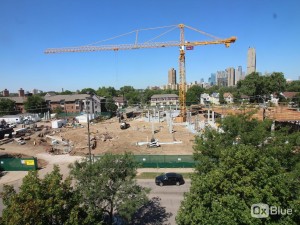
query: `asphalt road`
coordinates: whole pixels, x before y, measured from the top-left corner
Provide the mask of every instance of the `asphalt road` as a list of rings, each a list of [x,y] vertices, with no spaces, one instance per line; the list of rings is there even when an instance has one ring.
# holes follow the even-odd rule
[[[161,187],[156,185],[153,179],[143,179],[138,180],[138,184],[144,187],[152,188],[149,195],[150,203],[141,209],[137,216],[138,220],[135,219],[134,224],[137,225],[148,225],[152,224],[161,225],[169,224],[171,225],[175,225],[175,219],[177,212],[184,197],[184,193],[189,191],[191,185],[190,180],[186,180],[184,185],[178,186],[165,186]]]
[[[139,179],[137,184],[151,189],[149,196],[150,202],[137,212],[134,218],[134,225],[164,225],[168,224],[171,225],[175,225],[175,219],[178,210],[183,199],[184,193],[189,191],[190,187],[190,180],[186,180],[184,185],[178,186],[165,186],[161,187],[156,185],[153,179]],[[22,184],[22,180],[19,180],[8,183],[13,186],[17,189]],[[2,216],[3,205],[2,198],[0,198],[0,216]],[[3,189],[2,183],[0,186],[0,193]]]

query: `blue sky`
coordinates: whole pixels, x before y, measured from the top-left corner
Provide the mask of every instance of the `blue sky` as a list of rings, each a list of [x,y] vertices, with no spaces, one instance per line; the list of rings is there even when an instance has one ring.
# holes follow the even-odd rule
[[[0,0],[0,92],[6,88],[15,93],[20,88],[30,91],[34,88],[45,91],[78,90],[88,87],[96,89],[103,86],[111,86],[119,88],[125,85],[130,85],[136,88],[166,84],[168,70],[173,67],[178,71],[178,60],[179,52],[178,47],[121,51],[116,52],[106,51],[85,53],[43,54],[44,50],[48,48],[80,46],[89,44],[139,29],[174,25],[182,23],[222,38],[235,36],[239,39],[227,49],[222,45],[212,45],[195,47],[193,51],[186,51],[186,76],[187,82],[199,81],[203,77],[206,82],[210,74],[228,67],[235,67],[242,66],[246,71],[247,50],[249,46],[256,48],[257,58],[257,71],[264,73],[276,71],[284,73],[287,79],[297,79],[300,75],[300,12],[300,0],[216,0],[212,1],[194,0],[83,0]],[[169,29],[140,31],[140,41],[145,41]],[[199,41],[211,39],[196,32],[186,31],[186,40]],[[135,34],[100,44],[111,44],[134,43]],[[179,41],[179,30],[175,30],[157,41]]]

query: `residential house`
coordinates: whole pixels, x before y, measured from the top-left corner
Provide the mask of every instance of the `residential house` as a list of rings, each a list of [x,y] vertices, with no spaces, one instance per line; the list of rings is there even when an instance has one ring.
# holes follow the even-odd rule
[[[24,96],[25,97],[21,97],[17,96],[19,97],[0,97],[0,99],[9,99],[15,102],[15,110],[19,113],[24,113],[25,111],[24,103],[26,102],[26,97]]]
[[[212,103],[211,102],[210,98],[211,98],[209,94],[205,93],[203,93],[202,95],[201,93],[200,100],[200,104],[205,105]]]
[[[179,103],[179,99],[178,95],[174,94],[156,94],[151,97],[151,106],[159,106],[174,105],[178,105]]]
[[[234,103],[233,102],[233,94],[232,94],[228,92],[223,94],[224,99],[227,103],[228,104]]]
[[[118,107],[118,108],[122,108],[123,106],[127,105],[127,100],[122,96],[118,96],[120,97],[113,97],[113,99],[115,103]]]
[[[9,90],[5,89],[3,92],[3,96],[5,97],[0,97],[0,99],[9,99],[15,102],[15,110],[19,113],[23,113],[25,112],[24,103],[25,101],[26,103],[27,97],[29,95],[25,95],[25,93],[23,89],[21,88],[18,92],[18,96],[12,97],[13,96],[9,96]]]
[[[241,101],[244,102],[249,102],[250,101],[250,97],[247,95],[241,95],[240,98]]]
[[[105,106],[105,98],[94,95],[91,97],[87,94],[83,94],[61,95],[54,95],[50,96],[46,94],[44,98],[47,103],[48,107],[52,110],[56,109],[57,107],[61,107],[65,112],[72,113],[76,113],[86,111],[87,108],[90,108],[89,112],[92,113],[99,113],[104,110],[103,109]]]
[[[220,104],[219,99],[219,93],[213,92],[215,93],[212,93],[210,100],[211,103],[217,105],[219,105]]]
[[[286,99],[291,100],[300,92],[283,92],[282,94]]]

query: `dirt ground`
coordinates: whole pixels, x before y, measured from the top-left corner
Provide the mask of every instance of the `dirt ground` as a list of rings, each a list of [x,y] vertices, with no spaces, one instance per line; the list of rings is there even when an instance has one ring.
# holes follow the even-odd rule
[[[166,122],[158,123],[154,123],[154,129],[155,131],[154,138],[161,142],[165,142],[182,141],[182,144],[163,145],[157,148],[149,148],[145,145],[141,146],[137,145],[138,142],[148,142],[152,137],[152,124],[148,122],[145,122],[139,119],[128,121],[130,128],[121,131],[119,122],[115,118],[103,122],[90,125],[91,138],[94,137],[97,141],[97,147],[91,152],[95,155],[107,152],[120,153],[127,151],[137,154],[165,154],[169,155],[176,154],[192,154],[192,150],[194,135],[192,134],[183,126],[178,125],[173,128],[174,132],[170,135],[169,129]],[[74,152],[76,156],[81,153],[87,153],[87,127],[82,128],[68,128],[62,129],[60,134],[65,139],[72,141],[75,146]]]
[[[134,154],[161,154],[172,155],[177,154],[181,155],[186,154],[192,154],[193,150],[194,136],[184,125],[174,125],[172,135],[169,131],[169,128],[166,122],[154,123],[154,129],[155,131],[154,138],[161,142],[174,142],[172,141],[183,142],[178,144],[169,144],[156,148],[149,148],[145,145],[137,145],[138,142],[148,142],[152,137],[152,123],[146,122],[141,119],[134,119],[126,122],[130,124],[130,127],[125,130],[120,130],[120,124],[116,118],[114,118],[97,123],[90,124],[90,138],[96,139],[96,148],[91,150],[92,154],[97,155],[108,152],[115,153],[131,152]],[[61,128],[57,129],[50,129],[49,136],[67,141],[73,146],[70,155],[81,156],[88,155],[88,136],[87,125],[82,122],[82,126]],[[40,153],[44,153],[48,151],[51,143],[51,139],[47,137],[39,138],[37,135],[41,132],[37,132],[30,135],[30,140],[26,140],[26,144],[22,145],[17,144],[15,141],[0,146],[0,153],[18,154],[22,154],[30,156],[35,156]],[[51,123],[39,122],[37,126],[46,126],[51,127]],[[43,142],[39,141],[43,138]]]

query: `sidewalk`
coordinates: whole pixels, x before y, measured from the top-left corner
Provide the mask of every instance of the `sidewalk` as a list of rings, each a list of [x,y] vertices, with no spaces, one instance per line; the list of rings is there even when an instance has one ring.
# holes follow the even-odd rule
[[[191,173],[195,172],[195,169],[193,168],[138,168],[137,171],[137,175],[141,174],[142,173],[152,172],[159,173],[175,172],[180,173]]]

